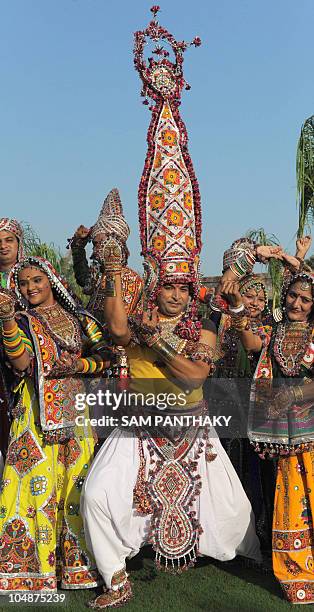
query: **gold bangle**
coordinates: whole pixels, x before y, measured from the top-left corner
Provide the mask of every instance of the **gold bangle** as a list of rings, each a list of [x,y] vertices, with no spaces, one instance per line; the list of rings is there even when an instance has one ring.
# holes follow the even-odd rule
[[[116,297],[116,284],[115,273],[111,271],[106,273],[106,277],[104,293],[105,297]]]
[[[152,346],[151,348],[153,348],[161,357],[166,359],[166,360],[170,361],[175,358],[178,354],[169,343],[166,342],[163,338],[159,338]]]

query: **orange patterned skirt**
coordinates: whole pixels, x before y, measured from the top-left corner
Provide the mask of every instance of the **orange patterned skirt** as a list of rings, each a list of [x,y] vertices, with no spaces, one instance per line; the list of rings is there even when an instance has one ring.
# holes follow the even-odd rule
[[[308,451],[285,457],[281,457],[279,461],[275,496],[273,526],[273,566],[275,575],[282,587],[286,597],[291,604],[307,604],[314,603],[314,560],[313,556],[314,548],[313,523],[312,516],[314,512],[314,451]]]

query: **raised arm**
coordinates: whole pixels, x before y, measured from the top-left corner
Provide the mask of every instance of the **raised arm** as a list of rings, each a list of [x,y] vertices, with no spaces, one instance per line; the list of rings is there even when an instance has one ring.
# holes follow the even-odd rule
[[[296,244],[296,258],[303,262],[310,248],[312,241],[312,240],[311,236],[307,235],[307,236],[300,238],[297,239]]]
[[[222,293],[221,289],[222,283],[229,281],[232,282],[237,282],[247,274],[251,273],[256,261],[263,263],[272,258],[282,260],[283,255],[282,246],[272,246],[256,245],[252,242],[247,249],[241,252],[238,248],[239,253],[237,257],[229,267],[226,267],[216,291],[216,295]]]
[[[104,317],[110,334],[113,340],[117,345],[126,346],[130,343],[131,333],[128,324],[128,320],[122,296],[121,270],[122,266],[122,251],[120,246],[114,239],[110,239],[106,244],[104,248],[103,261],[104,271],[101,282],[101,289],[104,293]]]
[[[85,249],[88,239],[90,231],[89,229],[82,225],[80,225],[76,231],[73,238],[70,241],[70,245],[72,256],[74,273],[76,281],[79,286],[83,287],[88,283],[90,271],[86,254]]]
[[[250,317],[246,314],[241,294],[240,293],[238,284],[233,281],[223,281],[221,284],[221,294],[225,297],[229,304],[229,312],[231,316],[233,328],[237,331],[242,344],[247,351],[254,352],[260,352],[262,348],[262,340],[258,335],[254,334],[250,326]]]

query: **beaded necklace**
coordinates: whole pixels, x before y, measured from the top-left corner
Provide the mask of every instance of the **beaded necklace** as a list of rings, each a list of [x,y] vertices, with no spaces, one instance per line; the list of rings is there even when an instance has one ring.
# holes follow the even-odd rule
[[[184,313],[180,313],[179,315],[172,317],[168,317],[161,315],[159,315],[159,323],[162,327],[164,329],[169,329],[173,330],[176,326],[182,317]]]
[[[41,322],[54,340],[64,349],[69,350],[72,352],[79,352],[82,344],[80,327],[76,318],[64,309],[57,302],[52,305],[46,306],[39,306],[35,309],[31,309],[30,313]]]
[[[312,333],[312,326],[307,322],[292,322],[286,321],[278,324],[275,336],[273,353],[274,351],[274,356],[283,373],[289,376],[296,376],[300,370],[302,361],[308,345],[309,345]]]
[[[181,313],[174,317],[164,317],[161,315],[159,315],[159,325],[161,328],[161,334],[163,339],[174,348],[177,352],[181,353],[186,344],[187,341],[179,337],[174,331],[177,325],[185,313]]]

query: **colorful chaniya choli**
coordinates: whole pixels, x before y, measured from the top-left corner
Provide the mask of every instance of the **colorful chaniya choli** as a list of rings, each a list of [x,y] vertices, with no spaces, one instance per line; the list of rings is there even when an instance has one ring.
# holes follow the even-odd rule
[[[252,390],[252,401],[249,418],[249,436],[255,443],[257,451],[261,454],[279,457],[274,504],[272,543],[274,572],[288,600],[293,604],[314,603],[314,558],[313,541],[314,481],[314,429],[313,402],[302,403],[302,411],[297,405],[293,406],[279,418],[274,418],[267,413],[267,393],[271,391],[274,379],[286,379],[286,385],[293,383],[292,378],[298,384],[311,382],[313,375],[314,347],[314,333],[311,325],[302,323],[274,322],[273,328],[261,353],[254,379]]]
[[[24,377],[15,387],[15,400],[8,452],[1,486],[0,507],[0,592],[22,590],[55,591],[59,580],[62,588],[71,589],[96,587],[99,581],[94,562],[86,548],[82,520],[80,514],[80,492],[93,456],[94,442],[91,430],[86,427],[76,428],[74,398],[76,393],[85,391],[80,378],[48,379],[44,376],[51,368],[61,349],[56,337],[52,337],[43,321],[31,314],[22,314],[18,320],[26,347],[34,357],[33,361],[32,374]],[[77,349],[82,342],[77,319],[63,310],[72,330],[74,339],[73,349]]]
[[[261,462],[252,448],[248,439],[243,437],[239,431],[234,433],[233,438],[223,438],[221,441],[233,464],[252,505],[256,522],[256,530],[261,542],[262,549],[271,551],[273,504],[276,476],[276,460]],[[231,397],[241,398],[241,407],[246,415],[249,404],[250,386],[258,360],[258,353],[248,353],[242,345],[237,331],[233,329],[230,315],[223,313],[213,313],[210,317],[217,327],[217,338],[215,356],[215,365],[214,378],[220,378],[222,382],[219,398],[222,405],[225,401],[226,393]],[[267,337],[271,329],[269,325],[269,316],[264,316],[262,320],[251,322],[253,331],[262,339],[263,343],[267,342]],[[240,408],[235,405],[234,409]]]

